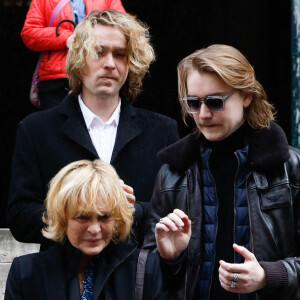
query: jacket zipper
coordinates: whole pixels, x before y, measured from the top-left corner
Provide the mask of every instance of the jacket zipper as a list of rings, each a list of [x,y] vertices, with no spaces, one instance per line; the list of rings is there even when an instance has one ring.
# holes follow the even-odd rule
[[[235,205],[236,199],[235,195],[236,191],[236,181],[237,175],[239,171],[240,167],[240,161],[235,151],[234,153],[237,159],[238,164],[236,173],[234,179],[234,187],[233,200],[234,218],[233,236],[233,240],[235,244],[235,237],[236,219],[236,209]],[[234,262],[235,263],[236,261],[236,254],[234,250],[233,249],[234,254],[233,252]],[[238,299],[240,300],[240,294],[238,294]]]
[[[188,170],[186,171],[187,181],[187,195],[186,199],[187,205],[187,215],[189,215],[189,201],[188,201],[190,193],[190,188],[191,188],[189,183],[191,178],[190,171]],[[188,299],[187,298],[187,284],[189,268],[189,264],[187,260],[187,263],[185,275],[185,279],[184,296],[184,300]],[[189,257],[189,244],[187,248],[188,253],[187,257]]]
[[[210,283],[208,299],[210,299],[211,293],[212,281],[213,277],[213,273],[215,264],[216,248],[216,238],[218,230],[218,217],[219,201],[217,193],[216,184],[216,183],[211,173],[209,163],[209,159],[212,151],[211,150],[208,156],[208,163],[207,161],[208,167],[208,171],[212,179],[214,184],[215,196],[217,201],[216,216],[217,222],[216,226],[216,230],[214,240],[214,248],[213,263],[212,270],[210,278]]]
[[[250,238],[252,247],[251,252],[254,253],[254,248],[253,237],[251,227],[252,229],[252,224],[250,215],[251,211],[250,213],[250,208],[248,192],[248,182],[250,175],[251,174],[249,174],[246,181],[246,186],[247,196],[248,210],[249,214],[248,212],[250,231]],[[255,298],[258,300],[258,295],[256,291],[255,294]]]

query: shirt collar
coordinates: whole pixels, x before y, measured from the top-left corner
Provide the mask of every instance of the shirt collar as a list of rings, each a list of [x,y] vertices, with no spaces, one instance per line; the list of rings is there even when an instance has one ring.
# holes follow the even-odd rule
[[[117,127],[119,123],[121,108],[121,98],[119,98],[119,102],[116,108],[108,121],[104,123],[102,122],[101,118],[100,118],[96,115],[86,106],[81,97],[81,95],[79,95],[78,98],[79,105],[83,115],[87,128],[90,129],[90,127],[94,119],[98,119],[102,124],[106,124],[108,125],[113,124]]]

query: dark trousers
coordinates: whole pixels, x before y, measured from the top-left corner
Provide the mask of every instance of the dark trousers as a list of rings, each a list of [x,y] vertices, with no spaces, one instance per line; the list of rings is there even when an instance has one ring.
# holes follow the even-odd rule
[[[38,94],[40,102],[40,108],[41,110],[45,110],[53,107],[61,103],[62,101],[68,93],[68,79],[66,78],[59,78],[61,79],[57,79],[41,81],[38,84]]]

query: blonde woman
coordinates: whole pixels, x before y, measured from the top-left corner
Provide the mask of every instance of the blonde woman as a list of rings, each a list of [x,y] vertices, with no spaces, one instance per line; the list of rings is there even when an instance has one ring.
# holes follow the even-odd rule
[[[127,200],[118,177],[112,166],[99,160],[90,161],[86,160],[81,160],[72,163],[63,168],[51,181],[46,200],[46,211],[42,219],[46,225],[42,231],[43,236],[57,243],[46,251],[17,258],[13,261],[7,282],[5,299],[121,299],[135,300],[135,283],[139,251],[134,243],[128,239],[133,219],[134,210]],[[162,284],[158,258],[153,253],[149,253],[145,269],[143,299],[162,299]]]

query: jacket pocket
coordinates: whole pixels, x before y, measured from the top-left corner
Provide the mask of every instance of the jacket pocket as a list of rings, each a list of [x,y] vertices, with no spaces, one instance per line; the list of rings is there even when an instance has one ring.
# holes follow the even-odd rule
[[[264,190],[259,191],[260,197],[260,201],[261,209],[262,211],[267,210],[290,206],[292,202],[291,191],[289,185],[280,185],[275,187]]]

